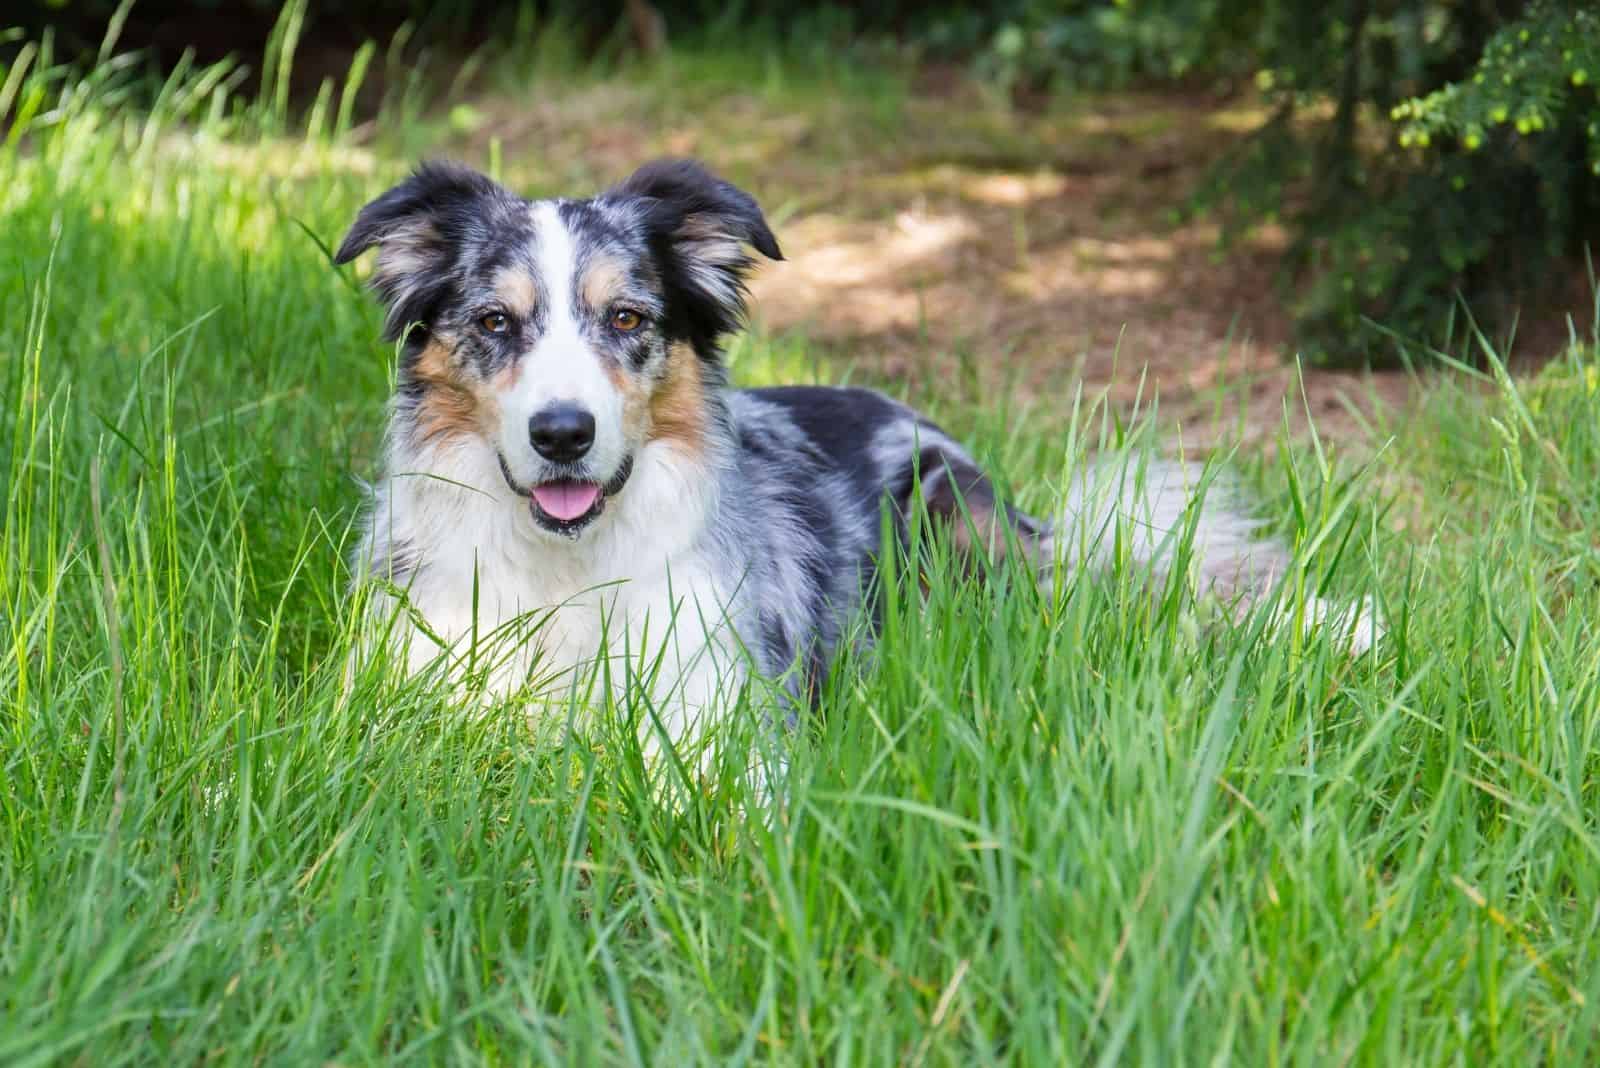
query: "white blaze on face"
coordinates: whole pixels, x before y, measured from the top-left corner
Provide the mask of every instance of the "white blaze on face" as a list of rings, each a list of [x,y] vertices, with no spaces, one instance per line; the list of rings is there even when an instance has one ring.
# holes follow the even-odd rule
[[[520,358],[520,367],[512,386],[501,398],[500,449],[515,479],[525,486],[539,481],[547,462],[533,449],[529,436],[529,421],[534,414],[556,403],[571,404],[589,412],[595,419],[595,440],[584,462],[595,481],[605,483],[619,471],[626,453],[623,418],[624,398],[606,372],[603,355],[591,348],[575,318],[576,248],[574,237],[561,218],[556,202],[544,201],[529,206],[535,230],[535,270],[542,286],[544,327]]]

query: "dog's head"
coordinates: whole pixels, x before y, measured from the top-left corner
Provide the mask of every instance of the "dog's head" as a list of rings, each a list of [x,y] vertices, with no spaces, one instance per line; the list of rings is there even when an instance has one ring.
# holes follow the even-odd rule
[[[692,162],[663,161],[647,165],[618,186],[589,200],[527,201],[466,167],[432,162],[364,208],[335,255],[344,264],[375,245],[380,250],[371,283],[388,309],[386,336],[403,340],[398,399],[402,430],[416,445],[478,445],[493,449],[507,485],[528,502],[533,519],[544,530],[576,537],[628,479],[636,452],[657,440],[692,452],[705,447],[709,392],[721,383],[717,344],[745,313],[745,278],[754,263],[747,246],[775,260],[782,255],[755,199]]]

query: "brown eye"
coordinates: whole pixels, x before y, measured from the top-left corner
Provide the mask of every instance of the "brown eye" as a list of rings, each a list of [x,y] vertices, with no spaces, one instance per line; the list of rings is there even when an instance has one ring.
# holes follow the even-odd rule
[[[637,312],[626,308],[613,311],[610,317],[610,324],[612,328],[622,332],[631,332],[639,328],[643,322],[643,317]]]
[[[504,334],[510,329],[510,321],[508,316],[501,312],[492,312],[483,316],[480,320],[480,324],[485,331],[494,334]]]

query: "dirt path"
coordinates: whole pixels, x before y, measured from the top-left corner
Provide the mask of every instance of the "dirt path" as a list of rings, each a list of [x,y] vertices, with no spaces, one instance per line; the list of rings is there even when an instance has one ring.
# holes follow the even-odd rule
[[[754,284],[757,321],[772,332],[802,331],[827,359],[870,379],[971,374],[986,387],[1020,389],[1045,402],[1069,396],[1079,381],[1123,404],[1158,394],[1163,412],[1181,419],[1188,442],[1276,435],[1287,399],[1292,425],[1302,431],[1308,407],[1321,434],[1353,443],[1366,439],[1365,418],[1375,405],[1404,405],[1408,378],[1306,370],[1304,400],[1288,353],[1289,321],[1271,280],[1279,249],[1269,234],[1221,256],[1212,224],[1177,221],[1177,210],[1205,167],[1258,116],[1199,100],[1126,94],[1049,115],[1017,116],[985,104],[972,90],[942,86],[877,110],[838,96],[775,103],[759,94],[707,97],[612,84],[529,100],[501,98],[484,103],[462,148],[477,155],[499,140],[510,179],[563,192],[604,182],[657,154],[694,154],[758,194],[778,230],[788,261],[765,268]]]

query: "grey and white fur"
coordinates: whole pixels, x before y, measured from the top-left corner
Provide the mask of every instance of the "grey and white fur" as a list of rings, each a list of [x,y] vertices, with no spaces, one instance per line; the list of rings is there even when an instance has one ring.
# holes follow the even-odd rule
[[[755,199],[690,161],[658,161],[591,199],[526,200],[464,166],[431,162],[363,209],[335,256],[341,264],[376,246],[372,284],[387,309],[387,337],[402,344],[385,464],[357,562],[363,575],[386,581],[370,624],[415,672],[444,657],[454,671],[487,664],[488,692],[503,696],[560,688],[603,659],[613,686],[646,675],[667,737],[679,743],[701,741],[751,667],[801,693],[825,668],[872,585],[885,515],[903,541],[909,516],[919,508],[978,567],[1010,548],[1039,570],[1099,561],[1114,520],[1122,519],[1137,557],[1156,560],[1191,513],[1193,469],[1160,463],[1139,474],[1102,467],[1083,473],[1049,522],[1002,503],[989,479],[960,444],[906,406],[869,389],[809,387],[734,389],[727,383],[720,343],[742,321],[754,255],[783,258]],[[1214,485],[1195,523],[1194,577],[1243,605],[1268,595],[1288,560],[1281,545],[1265,541],[1229,486]]]

